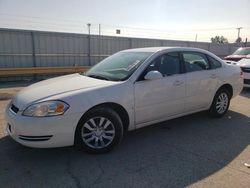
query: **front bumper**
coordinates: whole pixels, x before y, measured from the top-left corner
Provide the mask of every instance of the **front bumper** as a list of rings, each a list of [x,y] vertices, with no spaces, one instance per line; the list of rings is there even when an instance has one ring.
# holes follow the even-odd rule
[[[73,114],[63,115],[51,117],[27,117],[17,113],[17,114],[7,108],[5,113],[7,124],[7,132],[14,140],[23,145],[31,147],[44,148],[70,146],[74,144],[74,140],[75,130],[78,122],[82,114]]]

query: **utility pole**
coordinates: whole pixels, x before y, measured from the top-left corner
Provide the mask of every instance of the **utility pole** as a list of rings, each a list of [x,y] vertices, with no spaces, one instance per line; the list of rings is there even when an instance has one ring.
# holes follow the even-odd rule
[[[240,38],[240,30],[244,28],[242,27],[240,27],[235,29],[239,30],[238,31],[238,38],[236,39]]]
[[[197,39],[198,35],[196,34],[195,38],[195,42],[197,42]]]

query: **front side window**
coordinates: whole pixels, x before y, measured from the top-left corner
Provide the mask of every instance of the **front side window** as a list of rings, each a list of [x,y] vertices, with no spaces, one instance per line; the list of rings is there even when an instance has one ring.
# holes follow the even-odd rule
[[[181,65],[179,57],[179,54],[176,52],[172,52],[165,54],[158,57],[150,64],[146,70],[146,72],[148,72],[154,70],[158,71],[164,76],[168,76],[172,75],[179,74],[181,69]]]
[[[193,52],[183,52],[183,58],[186,70],[186,72],[192,72],[196,71],[209,70],[210,68],[210,66],[205,55],[201,53]]]
[[[95,78],[100,79],[115,81],[120,81],[125,80],[132,75],[135,70],[151,55],[152,55],[152,52],[119,52],[105,59],[90,69],[85,75],[91,77]]]

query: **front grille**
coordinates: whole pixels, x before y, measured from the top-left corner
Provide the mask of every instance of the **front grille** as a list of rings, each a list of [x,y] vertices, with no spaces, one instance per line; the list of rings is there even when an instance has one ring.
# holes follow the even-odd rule
[[[13,112],[18,113],[19,109],[19,108],[12,104],[10,108]]]
[[[19,135],[19,139],[27,141],[45,141],[49,140],[52,136],[53,135],[39,136],[31,136]]]
[[[250,79],[244,79],[244,84],[246,84],[250,85]]]
[[[250,67],[241,67],[241,68],[243,72],[250,73]]]

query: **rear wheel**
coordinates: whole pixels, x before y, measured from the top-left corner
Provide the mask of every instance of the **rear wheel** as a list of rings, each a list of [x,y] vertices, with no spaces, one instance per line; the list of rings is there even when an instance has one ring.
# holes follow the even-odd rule
[[[122,140],[123,134],[123,127],[122,122],[119,116],[113,109],[106,107],[102,107],[91,110],[79,121],[76,131],[76,144],[81,148],[86,151],[92,153],[102,153],[107,152],[113,149],[115,145],[116,145]]]
[[[218,90],[213,100],[213,102],[211,106],[209,111],[212,116],[215,117],[221,117],[225,115],[225,114],[228,110],[230,103],[231,96],[227,89],[221,88],[223,89]]]

